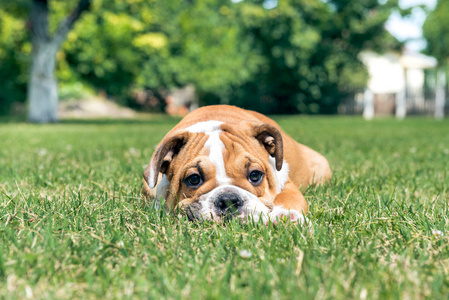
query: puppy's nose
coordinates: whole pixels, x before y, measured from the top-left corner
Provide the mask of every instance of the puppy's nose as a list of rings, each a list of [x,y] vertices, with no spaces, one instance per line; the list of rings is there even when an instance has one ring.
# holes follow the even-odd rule
[[[237,194],[233,193],[227,193],[219,196],[217,200],[215,202],[215,206],[218,208],[222,210],[229,210],[234,211],[243,206],[243,200]]]

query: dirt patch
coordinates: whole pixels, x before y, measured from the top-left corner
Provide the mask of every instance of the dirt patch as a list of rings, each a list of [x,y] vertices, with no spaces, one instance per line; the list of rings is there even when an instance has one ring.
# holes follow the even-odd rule
[[[76,100],[70,100],[59,103],[58,113],[60,119],[69,118],[105,118],[109,117],[114,118],[130,118],[135,116],[136,112],[131,109],[121,106],[111,101],[105,99],[97,98],[88,98],[90,99]]]

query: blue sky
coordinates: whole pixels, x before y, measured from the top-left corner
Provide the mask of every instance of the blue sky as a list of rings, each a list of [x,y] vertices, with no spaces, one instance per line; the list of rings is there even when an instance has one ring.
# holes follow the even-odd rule
[[[410,17],[403,18],[397,13],[392,15],[386,25],[388,31],[401,41],[410,40],[405,44],[408,50],[417,52],[423,49],[426,45],[425,41],[422,37],[422,26],[426,17],[425,12],[419,8],[414,8]],[[435,7],[437,0],[401,0],[399,1],[401,9],[420,5],[426,5],[429,9],[433,9]]]

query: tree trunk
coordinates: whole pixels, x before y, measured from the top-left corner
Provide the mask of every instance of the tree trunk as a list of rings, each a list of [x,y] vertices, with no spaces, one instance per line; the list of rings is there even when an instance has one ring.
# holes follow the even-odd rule
[[[28,114],[28,118],[31,122],[42,123],[56,122],[58,119],[58,99],[57,82],[54,73],[56,61],[56,52],[53,45],[49,42],[45,42],[38,45],[34,45],[30,78],[28,89],[28,99],[29,105]]]
[[[60,46],[75,22],[79,19],[83,11],[88,10],[90,6],[91,0],[80,0],[77,6],[71,14],[61,22],[54,36],[51,39],[48,32],[48,0],[31,0],[30,21],[31,36],[33,49],[32,62],[28,87],[28,118],[30,122],[43,123],[56,122],[58,119],[58,101],[57,82],[54,74],[56,63],[56,54]]]

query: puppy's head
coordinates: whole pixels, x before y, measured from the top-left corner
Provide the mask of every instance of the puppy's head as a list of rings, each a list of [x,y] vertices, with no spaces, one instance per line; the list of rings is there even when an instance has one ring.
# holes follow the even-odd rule
[[[265,218],[272,209],[275,196],[281,191],[288,177],[288,166],[283,160],[283,145],[281,133],[272,125],[254,122],[242,122],[234,124],[215,121],[206,121],[197,123],[185,129],[171,132],[163,139],[153,156],[150,163],[144,172],[144,178],[151,191],[151,196],[156,199],[163,198],[168,206],[172,208],[178,206],[185,209],[190,219],[212,219],[220,222],[230,218],[237,218],[245,220],[251,217],[255,219]]]

